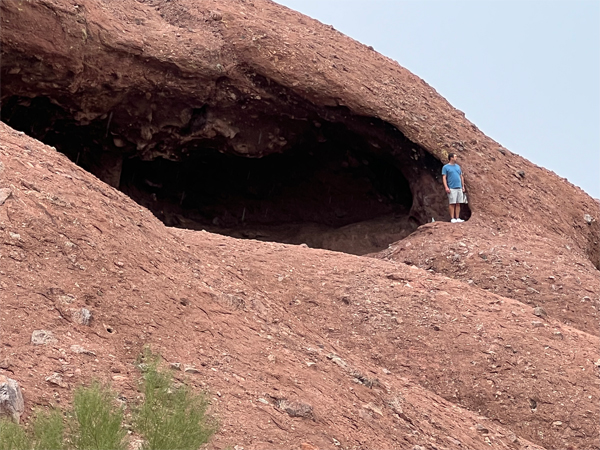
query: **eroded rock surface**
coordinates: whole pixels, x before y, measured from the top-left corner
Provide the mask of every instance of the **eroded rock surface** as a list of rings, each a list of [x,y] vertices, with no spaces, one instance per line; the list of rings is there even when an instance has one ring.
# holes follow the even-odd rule
[[[0,157],[7,167],[3,181],[15,187],[13,195],[0,209],[0,280],[2,345],[10,345],[10,360],[2,364],[23,381],[29,405],[48,405],[48,389],[53,389],[52,398],[68,405],[73,387],[102,376],[133,406],[136,396],[137,358],[146,344],[169,361],[195,370],[175,372],[177,378],[211,393],[211,409],[222,425],[211,446],[216,449],[236,445],[253,448],[293,448],[303,442],[321,448],[409,448],[431,444],[456,450],[494,445],[500,448],[594,448],[598,434],[598,336],[577,329],[596,305],[570,312],[571,320],[544,304],[548,317],[536,317],[533,305],[487,291],[453,273],[458,280],[399,262],[360,257],[297,246],[234,239],[203,232],[167,228],[149,212],[79,168],[61,154],[0,124]],[[94,320],[87,326],[76,324],[61,305],[87,304],[94,309]],[[490,232],[472,220],[462,225],[471,240],[466,245],[488,245]],[[455,224],[435,222],[401,243],[415,245],[426,231],[446,235],[458,232]],[[292,416],[270,398],[311,405],[311,417]],[[38,347],[29,343],[32,330],[50,330],[57,341]],[[588,260],[564,257],[553,267],[560,273],[571,266],[592,267]],[[565,277],[560,284],[566,292],[577,286],[577,279]],[[525,245],[529,239],[517,236],[516,246]],[[458,263],[473,260],[462,252]],[[597,282],[589,287],[597,299]],[[484,426],[490,433],[477,431],[477,424]]]
[[[0,282],[2,345],[10,349],[10,359],[0,370],[33,376],[20,378],[32,405],[48,405],[46,377],[59,373],[64,386],[53,384],[55,398],[70,402],[71,387],[99,377],[109,378],[124,398],[135,399],[136,358],[145,344],[193,372],[176,372],[197,389],[208,388],[222,425],[212,448],[392,448],[598,448],[598,329],[600,204],[570,183],[510,152],[483,134],[429,86],[397,64],[328,27],[269,1],[42,0],[2,3],[2,120],[13,127],[0,124],[0,188],[12,192],[0,207]],[[468,221],[462,224],[445,223],[447,205],[438,175],[449,151],[459,152],[469,191]],[[195,230],[199,228],[253,239],[301,244],[373,256],[368,258],[278,243],[234,239]],[[307,417],[291,415],[270,398],[311,406]],[[32,347],[31,332],[50,330],[58,341]],[[68,312],[74,308],[92,310],[94,319],[83,327]],[[60,153],[15,129],[55,147]],[[548,316],[535,315],[539,306]]]
[[[44,1],[23,6],[3,5],[4,18],[19,25],[3,32],[2,120],[59,149],[71,159],[149,208],[167,224],[188,228],[209,229],[236,236],[299,243],[359,253],[385,248],[385,243],[400,239],[431,218],[445,216],[445,197],[439,187],[440,161],[396,126],[363,107],[350,108],[334,86],[321,93],[311,78],[320,75],[312,56],[290,53],[285,58],[297,58],[294,80],[269,71],[279,36],[269,36],[254,27],[271,22],[264,13],[285,10],[273,4],[231,3],[232,11],[214,16],[213,2],[94,2]],[[309,28],[295,31],[282,49],[299,45]],[[372,235],[366,250],[350,242],[365,235]],[[48,26],[48,34],[30,34],[40,22]],[[232,21],[239,30],[230,36]],[[349,71],[344,62],[339,70]]]

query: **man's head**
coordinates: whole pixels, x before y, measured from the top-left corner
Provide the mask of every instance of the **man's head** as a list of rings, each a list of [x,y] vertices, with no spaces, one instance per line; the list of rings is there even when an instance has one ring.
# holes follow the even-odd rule
[[[449,153],[448,156],[448,161],[451,162],[456,161],[456,154],[454,153]]]

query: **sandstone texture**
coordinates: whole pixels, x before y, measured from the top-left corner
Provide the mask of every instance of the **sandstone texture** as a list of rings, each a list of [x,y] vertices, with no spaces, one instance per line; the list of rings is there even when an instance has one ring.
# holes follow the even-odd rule
[[[567,181],[509,151],[485,135],[432,88],[392,60],[314,20],[269,1],[113,0],[17,0],[1,3],[0,244],[0,376],[17,380],[23,391],[26,417],[32,407],[68,405],[74,387],[98,379],[110,381],[125,404],[135,404],[138,373],[135,362],[145,345],[160,353],[179,379],[208,394],[221,427],[208,448],[281,449],[599,449],[600,203]],[[450,224],[440,173],[449,151],[459,154],[470,199],[461,224]]]

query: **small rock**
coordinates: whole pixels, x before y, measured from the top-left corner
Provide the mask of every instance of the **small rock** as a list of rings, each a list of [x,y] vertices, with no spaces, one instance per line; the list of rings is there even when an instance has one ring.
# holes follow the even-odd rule
[[[4,204],[7,199],[12,195],[12,190],[8,188],[4,188],[0,189],[0,206]]]
[[[331,360],[339,366],[343,368],[345,368],[347,367],[347,363],[334,353],[330,353],[332,354],[328,354],[326,357]]]
[[[500,146],[497,150],[502,154],[505,155],[506,153],[506,151],[502,148]]]
[[[174,363],[172,363],[170,364],[170,368],[176,370],[181,371],[182,369],[182,364],[178,362]]]
[[[477,424],[476,427],[475,427],[478,432],[485,434],[489,433],[489,430],[482,425],[481,424]]]
[[[45,345],[51,343],[56,343],[57,339],[53,335],[52,331],[42,330],[35,330],[32,334],[31,340],[32,344],[37,345]]]
[[[186,373],[197,374],[201,373],[200,370],[199,370],[192,366],[184,366],[184,372]]]
[[[72,304],[75,299],[75,297],[71,294],[67,294],[65,295],[58,295],[58,299],[61,303],[66,304]]]
[[[75,344],[70,346],[70,350],[75,353],[82,354],[86,354],[92,356],[96,356],[96,355],[93,351],[85,349],[85,348],[79,345]]]
[[[386,277],[391,280],[396,281],[404,282],[405,280],[405,279],[402,275],[395,273],[388,273],[390,274],[386,274]]]
[[[591,224],[594,220],[592,216],[588,214],[585,214],[584,216],[584,220],[589,224],[587,225],[591,225]]]
[[[67,388],[68,384],[64,382],[62,377],[61,375],[57,373],[53,373],[53,374],[45,378],[46,381],[52,384],[56,385],[60,387]]]
[[[77,323],[81,325],[89,326],[92,316],[91,312],[88,309],[84,308],[79,309],[81,310],[77,310],[72,313],[72,318],[75,323]]]
[[[284,399],[278,401],[278,407],[292,417],[302,417],[304,418],[312,416],[312,406],[308,404],[299,402],[291,402]]]
[[[537,321],[533,321],[531,322],[533,327],[542,327],[544,326],[543,322]]]
[[[556,426],[562,426],[562,422],[560,421],[554,421],[552,424],[552,426],[558,427]]]
[[[524,178],[525,176],[525,172],[521,170],[516,172],[517,174],[520,178]]]
[[[533,313],[535,316],[542,317],[547,317],[548,315],[546,311],[541,307],[535,307],[533,311]]]
[[[17,423],[19,423],[20,418],[24,411],[24,403],[21,389],[19,385],[15,380],[8,378],[4,375],[0,375],[0,415],[8,416],[13,419]]]

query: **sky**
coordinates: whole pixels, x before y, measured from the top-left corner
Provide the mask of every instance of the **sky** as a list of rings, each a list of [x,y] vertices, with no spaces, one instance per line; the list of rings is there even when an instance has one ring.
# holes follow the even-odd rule
[[[334,27],[339,31],[393,59],[429,84],[482,131],[508,149],[554,172],[580,187],[593,197],[600,198],[600,0],[275,0],[281,4]]]

